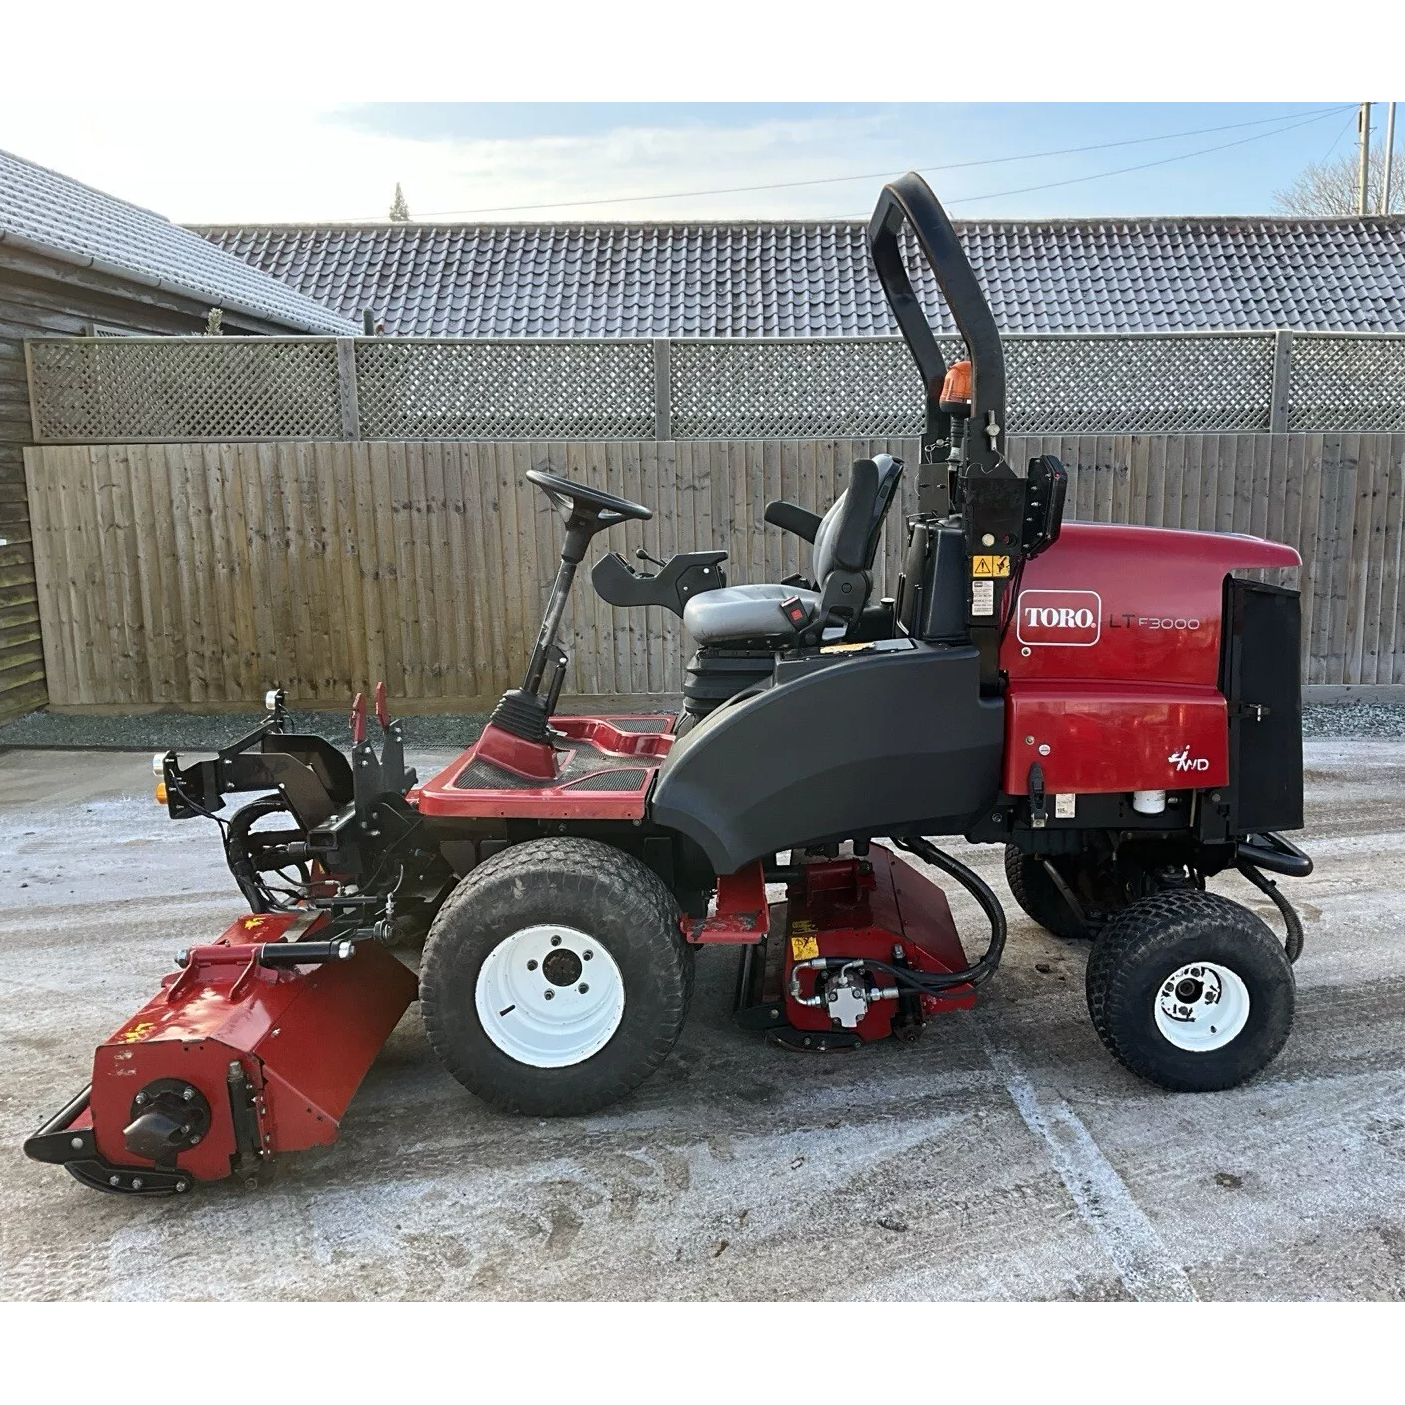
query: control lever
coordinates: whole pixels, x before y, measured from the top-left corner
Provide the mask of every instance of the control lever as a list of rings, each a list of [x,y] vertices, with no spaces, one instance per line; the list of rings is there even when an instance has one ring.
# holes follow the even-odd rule
[[[665,562],[651,556],[645,549],[641,547],[635,553],[635,559],[646,562],[662,569],[666,566]]]

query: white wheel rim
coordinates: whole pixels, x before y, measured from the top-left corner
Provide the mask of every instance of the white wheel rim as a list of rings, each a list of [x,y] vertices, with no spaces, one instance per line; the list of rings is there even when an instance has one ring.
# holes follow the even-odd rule
[[[1155,1021],[1160,1032],[1174,1047],[1191,1052],[1209,1052],[1226,1046],[1242,1032],[1250,1014],[1250,997],[1245,983],[1232,969],[1216,963],[1194,962],[1178,968],[1163,980],[1155,995]]]
[[[599,940],[576,929],[554,923],[523,928],[499,943],[482,963],[475,993],[477,1015],[486,1034],[501,1051],[520,1063],[539,1068],[567,1067],[590,1058],[609,1042],[623,1018],[625,999],[623,978],[612,956]]]

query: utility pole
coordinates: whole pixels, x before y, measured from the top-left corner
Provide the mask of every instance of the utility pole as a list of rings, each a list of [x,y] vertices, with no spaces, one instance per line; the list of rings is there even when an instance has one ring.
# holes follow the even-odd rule
[[[1389,102],[1387,109],[1387,116],[1380,214],[1389,215],[1391,211],[1390,205],[1392,192],[1393,156],[1396,109],[1396,102]]]
[[[1370,129],[1371,103],[1366,102],[1359,105],[1358,122],[1359,145],[1358,186],[1358,214],[1364,216],[1368,211],[1368,196],[1370,153]]]

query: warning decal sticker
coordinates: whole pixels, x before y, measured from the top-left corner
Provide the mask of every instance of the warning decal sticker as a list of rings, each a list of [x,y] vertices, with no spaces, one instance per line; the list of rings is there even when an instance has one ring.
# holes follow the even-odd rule
[[[1010,557],[1006,555],[975,555],[972,559],[972,576],[976,578],[1004,578],[1010,576]]]

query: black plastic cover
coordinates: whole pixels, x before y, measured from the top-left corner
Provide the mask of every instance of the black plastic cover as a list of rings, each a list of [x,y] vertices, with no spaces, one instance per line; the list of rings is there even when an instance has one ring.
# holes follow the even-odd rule
[[[999,790],[1004,702],[980,697],[978,651],[968,646],[949,648],[893,639],[859,652],[811,656],[795,669],[779,663],[775,687],[720,707],[672,746],[652,796],[651,818],[699,843],[718,873],[732,873],[749,861],[793,846],[883,835],[963,833]]]
[[[962,529],[954,523],[917,519],[912,522],[897,609],[899,621],[910,636],[932,642],[965,642],[967,638],[966,619],[966,552]]]
[[[607,553],[598,560],[592,571],[592,583],[598,595],[609,604],[623,608],[656,605],[669,610],[681,618],[688,599],[694,595],[726,586],[726,575],[720,563],[727,559],[727,552],[718,550],[673,554],[658,572],[653,574],[637,572],[616,552]]]
[[[1231,831],[1239,835],[1303,827],[1303,770],[1300,653],[1300,597],[1296,590],[1230,577],[1225,584],[1224,641],[1221,688],[1230,704]]]

